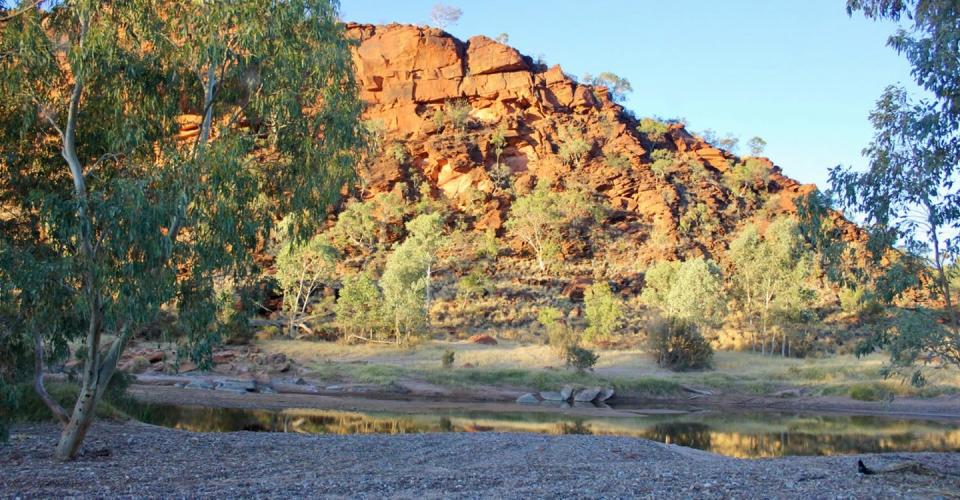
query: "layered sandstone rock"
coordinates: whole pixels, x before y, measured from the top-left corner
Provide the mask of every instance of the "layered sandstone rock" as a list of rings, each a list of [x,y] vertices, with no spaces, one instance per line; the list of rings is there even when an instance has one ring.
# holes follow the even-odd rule
[[[661,138],[647,137],[637,131],[635,120],[611,99],[606,89],[578,83],[558,66],[544,68],[510,47],[480,35],[463,42],[436,28],[394,24],[381,26],[349,24],[348,34],[359,43],[353,51],[362,98],[367,104],[364,118],[381,122],[388,142],[399,144],[410,153],[405,166],[387,156],[375,162],[368,175],[369,196],[421,174],[453,207],[460,207],[465,196],[484,193],[486,213],[475,220],[477,229],[500,229],[512,198],[498,191],[491,174],[497,159],[490,141],[494,130],[501,129],[507,141],[498,163],[505,165],[518,193],[530,188],[540,178],[549,177],[564,185],[580,184],[608,198],[617,227],[637,242],[650,238],[650,232],[658,231],[662,239],[678,247],[685,239],[678,231],[680,220],[691,205],[704,204],[719,226],[713,241],[686,242],[700,252],[713,253],[726,245],[725,237],[776,193],[780,200],[765,210],[794,212],[793,199],[814,189],[786,177],[767,159],[760,160],[770,172],[768,185],[757,187],[759,196],[746,197],[725,187],[723,177],[740,159],[729,152],[710,145],[677,123]],[[592,146],[588,159],[580,165],[564,164],[558,156],[564,130],[577,130]],[[655,148],[671,149],[682,159],[686,168],[666,178],[653,175],[649,151]],[[469,125],[455,134],[441,122],[452,105],[469,106]],[[608,158],[620,158],[615,167]]]

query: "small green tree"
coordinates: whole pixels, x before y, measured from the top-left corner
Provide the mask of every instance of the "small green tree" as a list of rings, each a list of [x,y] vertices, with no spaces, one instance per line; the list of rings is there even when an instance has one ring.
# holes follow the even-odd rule
[[[655,118],[645,117],[640,120],[637,126],[637,130],[652,140],[657,141],[661,140],[665,134],[669,131],[669,125],[663,121]]]
[[[626,95],[633,91],[632,86],[628,80],[610,72],[601,72],[595,78],[588,75],[584,77],[584,83],[593,85],[606,87],[608,90],[612,99],[616,102],[621,103],[626,100]]]
[[[768,227],[765,235],[761,235],[755,225],[746,226],[730,244],[729,257],[735,268],[733,281],[739,306],[748,316],[752,329],[755,316],[760,318],[760,349],[762,353],[768,352],[767,341],[771,354],[775,339],[769,335],[771,320],[790,316],[790,311],[807,301],[799,302],[801,298],[809,297],[812,292],[807,284],[812,263],[811,256],[800,236],[797,222],[787,216],[776,220]]]
[[[567,352],[573,346],[578,345],[579,339],[574,332],[567,324],[564,313],[559,309],[551,307],[544,307],[538,313],[537,320],[546,330],[548,343],[559,358],[563,360],[567,360]]]
[[[493,286],[483,269],[478,267],[473,269],[470,273],[458,280],[456,293],[461,302],[461,310],[465,308],[470,301],[478,299],[491,292]]]
[[[623,310],[622,300],[614,294],[607,282],[600,282],[592,285],[585,292],[584,296],[585,314],[588,325],[582,337],[586,341],[592,343],[609,340],[620,326],[622,322]]]
[[[344,278],[334,310],[338,327],[346,336],[363,340],[374,340],[383,323],[383,297],[375,281],[366,272]]]
[[[296,328],[308,329],[305,324],[314,294],[325,286],[332,286],[337,277],[336,266],[339,259],[339,254],[324,235],[317,235],[305,243],[288,242],[281,247],[276,257],[276,270],[274,277],[277,281],[283,294],[283,306],[288,315],[288,334],[293,335]]]
[[[380,283],[384,299],[385,312],[392,324],[397,345],[409,339],[412,334],[428,322],[431,271],[435,261],[435,254],[442,241],[442,225],[439,213],[420,215],[407,224],[408,236],[388,257]]]
[[[576,167],[581,167],[588,158],[593,146],[592,142],[588,140],[579,126],[575,125],[566,125],[559,130],[559,139],[558,156],[564,164]]]
[[[767,142],[761,137],[755,136],[750,139],[747,144],[750,150],[750,153],[754,156],[758,156],[762,154],[767,146]]]
[[[701,258],[695,258],[683,262],[671,261],[659,262],[646,271],[645,278],[645,286],[640,298],[644,303],[660,308],[667,317],[681,320],[696,325],[715,325],[721,321],[725,313],[725,300],[722,284],[722,276],[718,267],[711,261]]]
[[[548,262],[559,252],[559,230],[564,218],[564,211],[558,202],[559,198],[550,190],[550,183],[548,179],[541,179],[533,191],[526,195],[520,197],[513,202],[505,227],[511,235],[521,240],[533,252],[541,272],[546,270]]]
[[[507,144],[506,133],[506,128],[501,125],[495,130],[491,136],[490,143],[493,149],[495,157],[495,162],[491,169],[489,174],[496,190],[500,191],[509,187],[509,180],[511,172],[509,166],[501,164],[501,156]]]

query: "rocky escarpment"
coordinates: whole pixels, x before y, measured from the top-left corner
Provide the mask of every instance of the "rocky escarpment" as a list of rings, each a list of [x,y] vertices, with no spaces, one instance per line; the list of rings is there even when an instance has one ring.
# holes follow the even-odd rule
[[[477,229],[501,229],[512,197],[497,189],[494,168],[503,164],[518,193],[542,178],[553,179],[559,190],[576,184],[603,195],[611,210],[606,222],[619,231],[620,246],[650,246],[655,235],[657,255],[719,254],[738,225],[762,211],[761,220],[794,210],[793,199],[813,189],[782,175],[781,170],[766,158],[751,159],[765,171],[757,183],[732,189],[723,178],[744,159],[707,143],[677,123],[661,130],[641,130],[638,120],[613,100],[607,88],[579,83],[556,66],[547,69],[512,48],[480,35],[463,42],[438,29],[396,24],[381,26],[350,24],[347,33],[359,42],[353,52],[362,99],[368,104],[364,117],[382,127],[386,143],[399,145],[410,154],[401,160],[386,151],[363,173],[368,196],[408,185],[416,176],[427,180],[435,196],[462,208],[465,203],[482,204],[474,223]],[[573,134],[586,142],[589,152],[575,162],[559,154]],[[469,117],[460,132],[452,132],[442,118],[454,106],[468,109]],[[671,152],[675,164],[669,173],[654,170],[652,152],[659,148]],[[492,139],[499,128],[507,142],[498,156]]]

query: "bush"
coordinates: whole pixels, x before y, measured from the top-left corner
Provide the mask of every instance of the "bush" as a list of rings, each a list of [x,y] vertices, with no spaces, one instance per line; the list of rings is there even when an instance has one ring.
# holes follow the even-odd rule
[[[769,180],[770,171],[764,163],[757,159],[751,158],[743,162],[739,163],[732,168],[726,176],[725,182],[730,190],[735,191],[740,191],[746,188],[761,189],[765,188]]]
[[[443,352],[442,358],[442,366],[444,369],[448,369],[452,367],[454,363],[455,359],[455,351],[448,349]]]
[[[870,317],[878,315],[883,311],[883,305],[878,301],[875,293],[864,287],[857,287],[853,288],[843,288],[839,293],[839,297],[841,309],[845,314],[861,317]]]
[[[583,162],[587,159],[592,148],[592,144],[585,138],[579,127],[571,125],[568,125],[560,129],[559,137],[560,143],[558,151],[558,155],[564,164],[576,167],[582,166]]]
[[[605,155],[605,162],[606,166],[612,169],[617,170],[628,170],[631,165],[629,159],[625,156],[621,154],[617,153],[613,153]]]
[[[589,287],[584,293],[585,314],[588,324],[583,336],[584,340],[593,343],[610,339],[620,325],[623,313],[621,300],[614,295],[608,283],[600,282]]]
[[[565,322],[563,312],[557,308],[547,307],[540,310],[537,317],[538,322],[545,327],[547,335],[548,343],[560,359],[567,359],[568,352],[570,348],[577,345],[578,341],[576,334]]]
[[[354,335],[365,338],[370,338],[377,329],[382,326],[383,318],[382,294],[374,280],[364,273],[344,279],[335,308],[335,313],[339,327],[345,335]]]
[[[653,162],[650,167],[655,176],[662,180],[666,178],[672,170],[675,162],[675,156],[672,151],[665,149],[655,149],[650,155],[651,159]]]
[[[675,371],[705,369],[712,367],[713,348],[709,343],[700,333],[698,328],[694,323],[679,319],[656,319],[648,329],[648,344],[659,366],[668,368]]]
[[[880,401],[888,399],[892,396],[891,392],[881,385],[877,384],[867,384],[865,383],[852,386],[849,390],[849,398],[862,401]]]
[[[587,370],[591,370],[600,357],[592,351],[578,346],[571,346],[566,352],[567,365],[576,369],[578,373],[582,373]]]
[[[469,125],[472,108],[469,102],[462,99],[452,101],[448,101],[445,107],[445,116],[446,120],[454,130],[461,133],[466,131]]]
[[[640,120],[640,122],[637,126],[637,131],[643,134],[654,140],[658,140],[668,132],[669,128],[668,124],[653,118],[646,117]]]
[[[463,301],[464,305],[469,301],[479,298],[489,293],[492,288],[492,283],[481,268],[476,268],[469,273],[457,281],[457,297]]]

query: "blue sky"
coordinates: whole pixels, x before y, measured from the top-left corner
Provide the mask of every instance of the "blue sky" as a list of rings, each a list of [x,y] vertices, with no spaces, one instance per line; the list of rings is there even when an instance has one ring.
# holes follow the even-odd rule
[[[747,139],[757,134],[768,142],[766,154],[790,176],[826,188],[827,168],[840,164],[863,168],[866,164],[860,153],[873,134],[867,116],[885,86],[899,82],[910,85],[909,64],[884,43],[896,25],[869,21],[859,15],[847,16],[844,0],[688,0],[682,3],[659,0],[550,1],[532,0],[443,1],[464,10],[460,21],[446,30],[462,39],[478,34],[494,37],[505,31],[512,45],[533,58],[542,54],[549,65],[560,63],[566,72],[575,75],[611,71],[629,79],[634,89],[625,105],[639,116],[684,117],[693,131],[712,129],[722,135],[728,132],[741,137],[741,154]],[[355,22],[429,24],[429,12],[437,0],[341,0],[342,18]]]

